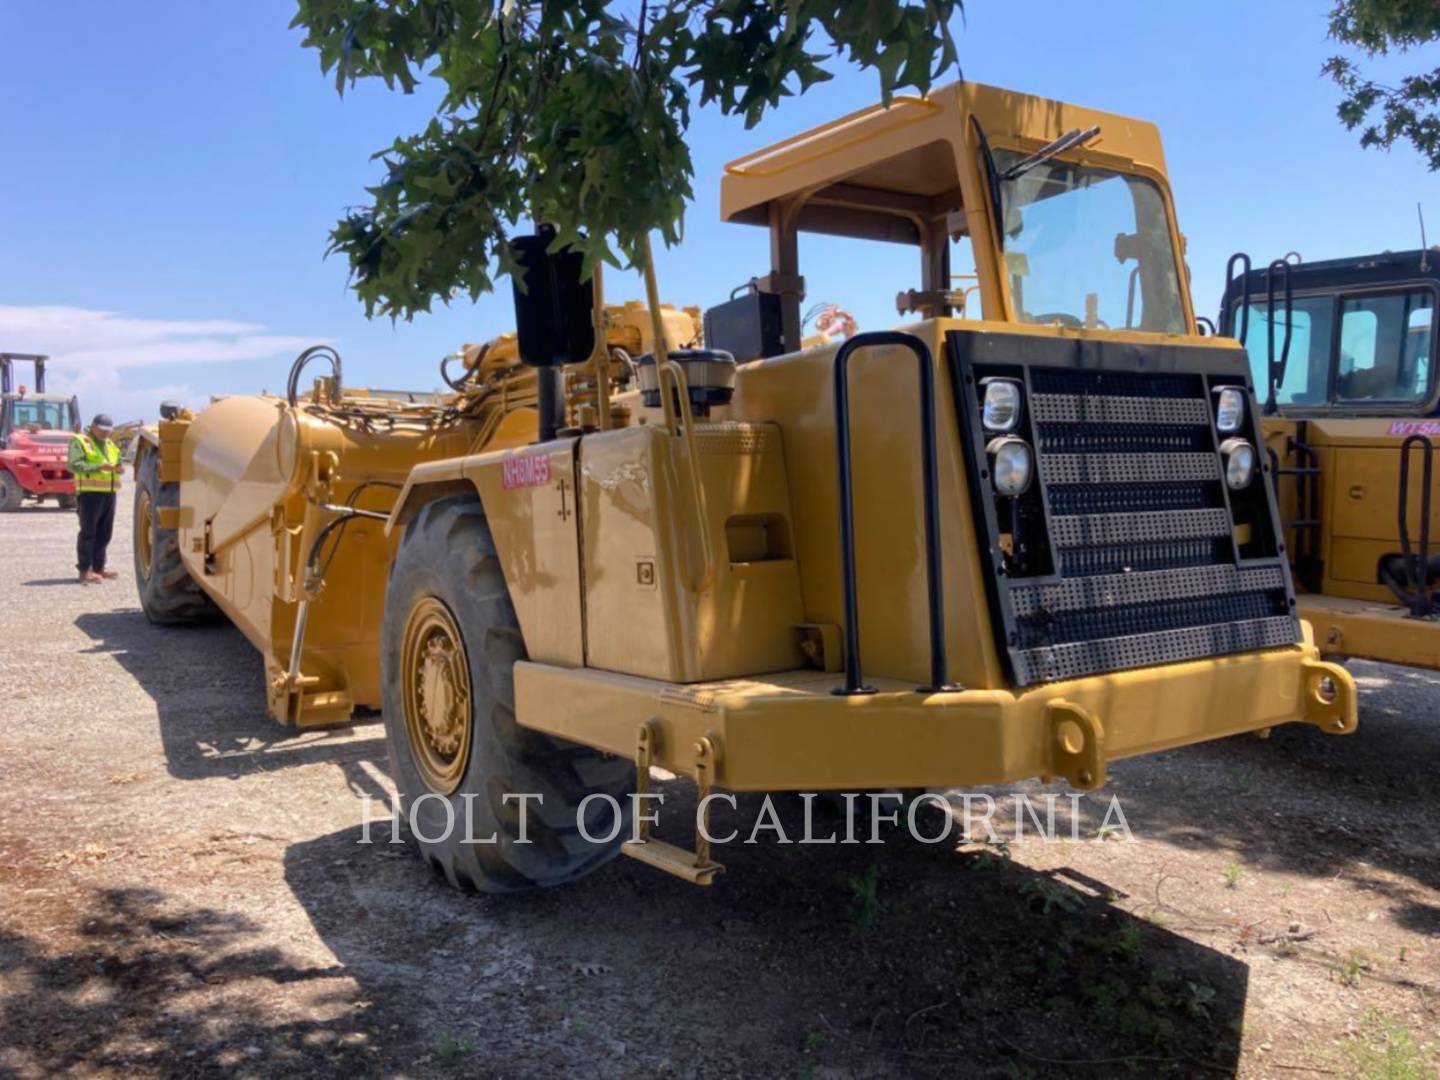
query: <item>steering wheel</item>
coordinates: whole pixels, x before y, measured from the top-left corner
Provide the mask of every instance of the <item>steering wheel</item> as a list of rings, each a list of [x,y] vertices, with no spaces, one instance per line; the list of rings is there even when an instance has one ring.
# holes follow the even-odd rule
[[[1032,322],[1042,324],[1058,323],[1064,328],[1084,328],[1083,320],[1071,314],[1064,312],[1054,312],[1029,316]]]

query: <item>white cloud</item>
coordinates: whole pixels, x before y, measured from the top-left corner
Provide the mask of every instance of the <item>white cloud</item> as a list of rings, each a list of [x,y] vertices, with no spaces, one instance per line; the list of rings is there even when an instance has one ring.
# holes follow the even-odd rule
[[[263,325],[233,320],[173,320],[136,318],[113,312],[65,306],[0,306],[0,347],[8,351],[49,354],[51,376],[47,390],[78,395],[83,416],[104,410],[120,421],[141,417],[154,419],[159,401],[173,399],[189,405],[202,405],[209,393],[184,376],[177,380],[174,368],[266,359],[297,353],[318,339],[271,333]],[[170,368],[168,372],[143,372],[147,368]],[[29,382],[27,372],[18,381]]]

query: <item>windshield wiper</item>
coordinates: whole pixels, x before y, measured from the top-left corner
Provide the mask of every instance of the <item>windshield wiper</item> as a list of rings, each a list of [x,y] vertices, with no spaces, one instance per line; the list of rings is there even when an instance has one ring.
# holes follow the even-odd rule
[[[1001,175],[1000,179],[1004,181],[1012,181],[1024,175],[1036,167],[1069,150],[1082,146],[1096,138],[1101,132],[1101,126],[1097,125],[1087,130],[1075,129],[1064,134],[1035,153],[1021,160]]]

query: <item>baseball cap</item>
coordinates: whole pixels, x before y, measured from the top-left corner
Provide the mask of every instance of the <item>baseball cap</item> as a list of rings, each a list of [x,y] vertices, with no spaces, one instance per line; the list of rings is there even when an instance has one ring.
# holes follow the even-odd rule
[[[113,429],[114,425],[111,417],[107,414],[97,414],[93,417],[91,426],[98,428],[109,430]]]

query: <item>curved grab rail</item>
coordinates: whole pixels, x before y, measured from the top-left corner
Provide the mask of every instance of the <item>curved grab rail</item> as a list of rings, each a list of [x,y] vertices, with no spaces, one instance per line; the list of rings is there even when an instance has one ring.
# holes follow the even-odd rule
[[[1226,265],[1226,282],[1224,296],[1228,301],[1235,279],[1234,270],[1237,263],[1243,264],[1243,271],[1240,278],[1242,289],[1239,307],[1241,315],[1241,331],[1238,336],[1233,333],[1235,308],[1227,304],[1223,309],[1221,315],[1221,332],[1223,336],[1236,337],[1243,345],[1248,337],[1249,315],[1249,277],[1252,270],[1251,260],[1247,253],[1237,252],[1230,257]]]
[[[715,577],[716,565],[703,486],[699,475],[698,454],[694,433],[694,420],[689,394],[688,380],[679,362],[668,360],[656,370],[663,403],[670,402],[672,394],[679,404],[678,422],[669,418],[674,414],[666,408],[667,424],[674,435],[683,439],[686,445],[688,478],[704,560],[704,571],[698,583],[691,586],[695,592],[702,593],[711,586]]]
[[[922,476],[929,618],[930,684],[920,692],[938,692],[959,689],[948,680],[943,602],[934,399],[934,373],[931,353],[924,341],[912,334],[896,331],[860,333],[847,339],[834,356],[834,384],[843,594],[845,627],[844,685],[832,691],[840,697],[874,693],[875,689],[864,684],[861,665],[854,541],[854,516],[851,459],[850,414],[847,372],[850,359],[858,349],[879,346],[897,346],[910,350],[918,360],[920,393]]]
[[[1425,435],[1413,434],[1402,441],[1401,448],[1398,512],[1398,526],[1404,563],[1417,595],[1409,601],[1413,618],[1426,618],[1433,609],[1429,565],[1431,497],[1432,491],[1433,445]],[[1412,542],[1408,522],[1409,476],[1410,450],[1417,445],[1422,449],[1421,519],[1418,552]]]
[[[1289,263],[1282,258],[1271,261],[1265,272],[1265,281],[1267,305],[1267,377],[1269,383],[1265,405],[1266,415],[1273,415],[1277,410],[1278,387],[1283,383],[1287,366],[1293,328],[1293,292]],[[1281,354],[1277,364],[1275,356],[1274,313],[1275,289],[1275,277],[1277,270],[1282,279],[1285,308],[1284,318],[1285,324]]]

